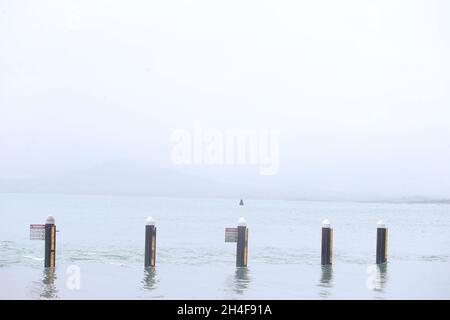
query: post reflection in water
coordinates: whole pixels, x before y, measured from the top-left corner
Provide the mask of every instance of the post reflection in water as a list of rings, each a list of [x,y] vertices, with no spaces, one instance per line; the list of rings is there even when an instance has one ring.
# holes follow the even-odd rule
[[[327,298],[331,296],[331,294],[330,290],[333,286],[333,274],[332,265],[322,265],[321,268],[321,277],[318,285],[321,289],[319,291],[319,296],[323,298]]]
[[[375,291],[383,293],[386,286],[389,278],[388,275],[388,269],[387,264],[388,263],[378,264],[376,270],[375,287],[374,289]]]
[[[229,285],[228,287],[234,292],[238,294],[244,294],[250,283],[251,282],[250,271],[247,267],[237,267],[234,276],[230,282],[229,280]]]
[[[45,268],[43,273],[42,282],[42,286],[41,290],[40,297],[48,299],[54,299],[58,298],[58,291],[55,285],[55,282],[57,278],[54,268]]]
[[[157,288],[157,286],[158,282],[156,269],[153,267],[149,267],[144,270],[144,277],[142,281],[143,287],[144,289],[149,290],[153,290]]]

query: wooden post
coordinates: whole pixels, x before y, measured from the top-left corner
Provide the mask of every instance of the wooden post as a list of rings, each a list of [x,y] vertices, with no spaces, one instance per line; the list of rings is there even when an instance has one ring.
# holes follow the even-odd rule
[[[149,216],[147,219],[146,223],[145,234],[145,263],[144,261],[145,268],[153,267],[155,266],[156,250],[156,231],[155,222],[153,218]]]
[[[44,263],[44,267],[54,269],[56,264],[56,259],[55,255],[56,247],[56,231],[55,220],[53,216],[48,216],[45,225],[45,248]]]
[[[237,229],[238,229],[237,235],[238,237],[237,241],[236,260],[236,267],[247,267],[248,253],[248,230],[246,221],[243,217],[238,220],[238,225]]]
[[[380,220],[377,225],[377,234],[376,255],[376,262],[377,264],[381,264],[387,262],[387,258],[388,244],[387,246],[388,238],[388,230],[385,223],[381,220]]]
[[[325,219],[322,224],[322,238],[321,259],[321,264],[324,265],[330,265],[332,264],[333,246],[333,230],[331,224],[328,219]]]

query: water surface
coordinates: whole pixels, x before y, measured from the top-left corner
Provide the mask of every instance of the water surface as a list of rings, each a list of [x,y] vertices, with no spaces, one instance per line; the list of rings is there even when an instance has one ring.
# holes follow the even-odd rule
[[[0,298],[5,299],[235,299],[405,299],[417,298],[432,299],[450,299],[450,204],[413,204],[245,200],[245,206],[238,206],[238,199],[182,199],[145,197],[17,194],[0,194]],[[57,267],[54,273],[43,269],[43,241],[29,241],[29,223],[43,223],[49,213],[57,219]],[[235,269],[235,244],[224,243],[224,227],[234,227],[240,215],[247,219],[249,230],[249,267],[241,269]],[[155,270],[144,270],[143,265],[145,219],[150,215],[155,218],[157,225],[157,264]],[[334,228],[334,263],[332,267],[320,267],[321,221],[327,217],[332,223]],[[375,266],[376,222],[382,218],[389,226],[389,261],[387,265]],[[81,289],[75,290],[70,288],[72,266],[78,267],[81,273]]]

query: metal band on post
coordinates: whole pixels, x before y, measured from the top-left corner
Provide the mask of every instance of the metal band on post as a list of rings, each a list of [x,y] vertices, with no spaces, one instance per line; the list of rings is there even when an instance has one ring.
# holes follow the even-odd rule
[[[56,262],[55,251],[56,253],[56,230],[55,221],[54,217],[50,216],[48,216],[48,217],[45,224],[45,249],[44,264],[45,268],[55,268]]]
[[[333,246],[333,229],[328,219],[325,219],[322,224],[322,238],[321,259],[321,264],[324,265],[330,265],[332,264]]]
[[[145,260],[144,264],[146,268],[155,266],[156,250],[156,231],[155,222],[153,218],[149,216],[146,221],[145,238]]]
[[[388,238],[388,230],[386,225],[381,219],[377,224],[377,235],[376,256],[376,262],[377,264],[381,264],[387,262],[387,258],[388,244],[387,246]]]
[[[238,221],[237,234],[237,239],[236,262],[236,267],[247,267],[248,253],[248,231],[247,224],[245,219],[241,217]]]

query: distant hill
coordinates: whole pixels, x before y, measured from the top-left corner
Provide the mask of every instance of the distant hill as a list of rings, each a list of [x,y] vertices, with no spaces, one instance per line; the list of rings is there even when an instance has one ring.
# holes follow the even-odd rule
[[[125,195],[181,197],[244,198],[300,200],[340,201],[360,201],[402,203],[450,203],[450,199],[425,196],[405,196],[369,193],[349,193],[326,189],[319,189],[312,186],[306,181],[277,176],[261,176],[244,167],[207,168],[185,168],[183,172],[177,170],[152,166],[147,167],[128,161],[111,161],[106,163],[81,170],[67,172],[36,178],[8,179],[0,179],[0,193],[53,193],[99,195]]]
[[[83,170],[74,171],[45,177],[28,179],[0,179],[0,192],[25,193],[53,193],[76,194],[96,194],[131,195],[205,197],[231,197],[254,196],[258,194],[258,190],[247,190],[243,186],[221,183],[216,181],[194,176],[163,168],[152,168],[144,167],[128,162],[113,161]]]

